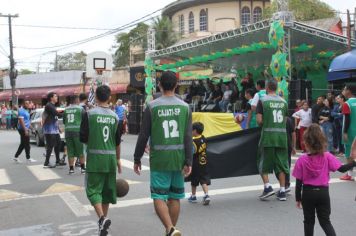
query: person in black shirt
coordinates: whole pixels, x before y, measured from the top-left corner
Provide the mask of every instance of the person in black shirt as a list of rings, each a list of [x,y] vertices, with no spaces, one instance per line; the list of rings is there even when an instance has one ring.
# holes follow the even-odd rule
[[[320,109],[325,105],[323,104],[325,99],[327,99],[323,96],[319,96],[321,97],[318,97],[317,102],[316,104],[312,106],[312,122],[318,124],[319,124],[319,113]]]
[[[206,152],[207,145],[205,137],[202,134],[204,130],[204,126],[201,122],[197,122],[192,124],[193,146],[193,157],[192,172],[190,177],[192,189],[192,193],[188,201],[193,203],[197,201],[196,194],[196,190],[200,183],[204,191],[203,204],[208,206],[210,202],[210,198],[208,194],[208,187],[211,183],[210,176],[208,170],[208,162]]]
[[[333,150],[333,123],[332,125],[333,120],[332,116],[331,116],[333,104],[333,102],[331,98],[329,98],[324,100],[324,105],[320,110],[318,114],[319,122],[320,125],[324,133],[327,138],[328,144],[327,150],[330,152],[334,151]]]
[[[214,103],[215,104],[217,109],[219,109],[219,103],[221,100],[223,96],[223,94],[220,87],[217,85],[215,85],[214,90],[212,93],[212,95],[211,100],[212,98],[212,103]]]

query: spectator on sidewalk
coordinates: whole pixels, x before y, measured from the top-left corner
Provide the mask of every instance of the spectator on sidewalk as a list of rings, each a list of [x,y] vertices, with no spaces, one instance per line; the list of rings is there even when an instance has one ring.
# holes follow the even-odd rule
[[[319,111],[323,108],[324,104],[324,100],[326,99],[325,96],[319,96],[317,99],[316,105],[315,103],[312,107],[312,122],[318,124],[319,124]]]
[[[327,149],[328,151],[332,153],[333,153],[333,124],[332,126],[333,119],[331,115],[332,108],[333,106],[333,102],[331,98],[329,98],[324,100],[324,105],[319,112],[318,116],[319,118],[319,123],[324,133],[327,138],[327,144],[328,142]]]
[[[312,122],[312,118],[311,109],[310,109],[307,101],[303,100],[301,103],[302,105],[302,109],[296,112],[291,116],[294,118],[295,118],[295,126],[299,131],[299,143],[300,147],[303,152],[306,152],[306,150],[303,139],[303,136],[306,129],[311,126]]]
[[[337,152],[341,155],[344,155],[345,151],[344,145],[342,143],[342,131],[343,119],[342,108],[345,102],[346,102],[346,97],[341,94],[336,97],[336,103],[332,112],[332,116],[334,120],[333,124],[334,130],[334,147],[336,151]]]

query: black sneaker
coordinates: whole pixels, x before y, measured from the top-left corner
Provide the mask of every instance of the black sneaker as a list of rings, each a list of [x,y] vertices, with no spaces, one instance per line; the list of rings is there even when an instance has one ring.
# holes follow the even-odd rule
[[[263,195],[261,195],[258,197],[262,200],[266,199],[271,196],[275,194],[274,190],[273,190],[272,186],[267,187],[269,188],[264,188],[264,190],[262,194]]]
[[[66,166],[66,163],[61,160],[58,162],[56,162],[56,165],[61,166]]]
[[[277,194],[277,197],[279,201],[286,201],[287,200],[286,193],[287,192],[283,192],[279,191]]]
[[[75,174],[74,169],[70,169],[69,171],[69,175],[74,174],[74,172]]]
[[[45,163],[43,167],[46,168],[56,168],[56,165],[52,165],[48,164]]]
[[[81,168],[81,174],[85,174],[86,173],[86,169],[85,168]]]
[[[98,224],[99,226],[99,236],[107,236],[108,234],[108,230],[111,224],[111,220],[110,219],[105,217],[101,217],[99,220]]]

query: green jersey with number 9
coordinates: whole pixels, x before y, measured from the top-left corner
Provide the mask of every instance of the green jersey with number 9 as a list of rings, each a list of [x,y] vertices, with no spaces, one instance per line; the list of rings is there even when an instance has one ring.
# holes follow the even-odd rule
[[[175,97],[161,97],[148,104],[151,114],[151,123],[150,156],[150,164],[151,170],[160,171],[177,171],[182,170],[185,159],[185,153],[184,140],[187,132],[188,122],[190,114],[189,105],[178,98],[174,96]]]
[[[118,118],[116,114],[108,108],[97,107],[89,111],[88,110],[89,138],[87,146],[87,172],[100,172],[105,173],[112,172],[116,172],[117,163],[116,156],[116,135],[118,124]]]
[[[263,124],[261,138],[261,143],[263,147],[276,147],[287,148],[286,118],[288,110],[287,102],[282,98],[276,95],[277,96],[265,95],[261,100],[263,108]]]

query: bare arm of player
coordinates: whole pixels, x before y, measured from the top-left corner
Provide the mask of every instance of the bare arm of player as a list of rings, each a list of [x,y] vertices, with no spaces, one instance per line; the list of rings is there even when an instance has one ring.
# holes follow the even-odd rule
[[[263,106],[261,101],[259,101],[256,109],[256,119],[257,123],[259,126],[263,126]]]
[[[119,146],[116,146],[116,153],[117,163],[118,173],[120,174],[122,173],[121,158],[120,160],[121,154],[121,145],[117,145]]]

